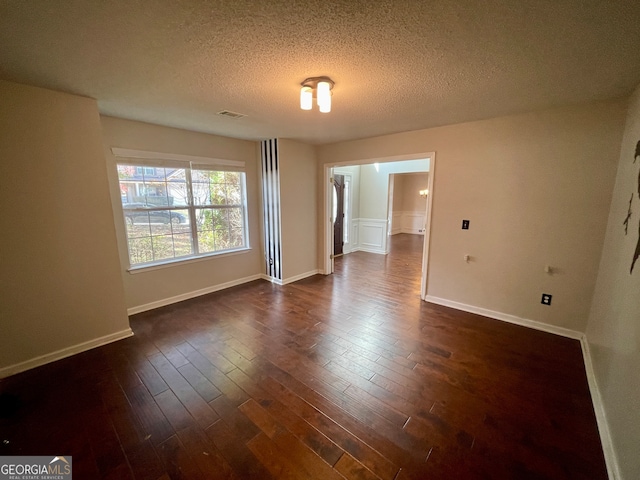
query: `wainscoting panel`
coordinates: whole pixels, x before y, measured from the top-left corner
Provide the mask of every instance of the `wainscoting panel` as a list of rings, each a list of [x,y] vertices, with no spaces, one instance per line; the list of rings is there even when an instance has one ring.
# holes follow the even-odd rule
[[[359,219],[353,219],[351,225],[351,233],[350,252],[359,250]]]
[[[363,219],[359,219],[358,250],[374,253],[385,254],[387,246],[387,221],[383,219]]]
[[[397,211],[392,213],[392,226],[391,235],[402,233],[419,234],[424,234],[425,223],[426,217],[425,212],[417,211]]]
[[[402,224],[401,233],[424,234],[425,218],[425,212],[403,212],[402,219]]]

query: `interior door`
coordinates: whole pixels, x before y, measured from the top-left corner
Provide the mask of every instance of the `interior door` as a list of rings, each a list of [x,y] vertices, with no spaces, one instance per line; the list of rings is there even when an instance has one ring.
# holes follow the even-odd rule
[[[334,191],[334,255],[343,255],[344,227],[344,190],[345,186],[344,181],[344,175],[333,175],[334,181],[333,180]]]

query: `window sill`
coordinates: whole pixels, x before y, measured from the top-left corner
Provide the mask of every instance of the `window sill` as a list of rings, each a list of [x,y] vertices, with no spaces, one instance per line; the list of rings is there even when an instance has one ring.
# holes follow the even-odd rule
[[[252,250],[249,246],[237,249],[220,252],[214,252],[182,259],[173,259],[156,263],[137,266],[133,266],[127,269],[128,274],[136,274],[143,273],[155,270],[204,261],[207,260],[218,257],[238,255],[247,253]]]

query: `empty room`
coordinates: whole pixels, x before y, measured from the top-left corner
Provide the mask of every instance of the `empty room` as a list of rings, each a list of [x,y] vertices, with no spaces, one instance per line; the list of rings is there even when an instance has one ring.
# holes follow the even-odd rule
[[[538,2],[246,1],[127,2],[122,0],[29,1],[0,4],[0,195],[3,231],[0,249],[0,477],[100,479],[318,478],[353,479],[640,479],[640,260],[640,3],[631,0]]]

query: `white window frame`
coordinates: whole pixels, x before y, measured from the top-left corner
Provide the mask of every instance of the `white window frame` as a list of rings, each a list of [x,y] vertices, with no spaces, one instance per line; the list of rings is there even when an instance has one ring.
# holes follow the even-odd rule
[[[129,244],[124,207],[122,210],[122,214],[127,242],[127,257],[129,261],[129,272],[134,273],[140,270],[161,268],[178,263],[188,263],[210,257],[224,255],[233,255],[251,250],[248,223],[248,215],[245,162],[204,157],[126,149],[113,147],[111,151],[116,158],[116,165],[131,165],[136,167],[159,168],[174,168],[185,169],[185,179],[188,198],[187,205],[173,206],[163,206],[155,208],[145,208],[144,211],[163,210],[167,211],[178,210],[187,210],[190,222],[190,230],[193,253],[188,255],[148,262],[132,264],[129,252]],[[234,208],[242,207],[244,246],[202,253],[198,253],[198,238],[197,225],[195,219],[197,210],[203,208],[217,208],[213,205],[195,205],[193,199],[193,190],[191,180],[191,170],[229,171],[241,173],[241,205],[233,205]],[[118,203],[122,206],[122,201]]]

